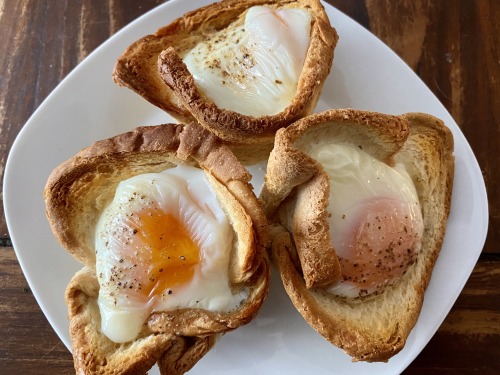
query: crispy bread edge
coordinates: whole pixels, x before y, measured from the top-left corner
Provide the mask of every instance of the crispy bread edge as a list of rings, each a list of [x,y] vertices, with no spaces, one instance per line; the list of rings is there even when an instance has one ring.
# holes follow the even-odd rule
[[[417,113],[412,113],[399,116],[409,124],[409,134],[399,153],[392,154],[395,161],[405,163],[416,186],[422,206],[424,221],[424,231],[422,248],[416,262],[402,279],[395,285],[387,288],[380,294],[368,300],[354,301],[345,300],[329,294],[320,288],[314,289],[307,289],[300,269],[294,261],[295,245],[291,234],[284,226],[275,225],[272,234],[272,252],[273,260],[279,270],[285,288],[295,306],[311,326],[333,344],[343,349],[357,361],[386,361],[401,350],[420,313],[425,290],[429,282],[435,262],[441,248],[450,209],[454,171],[453,138],[448,128],[438,119],[429,115]]]
[[[85,369],[86,373],[106,373],[115,361],[124,362],[124,373],[139,373],[159,359],[165,367],[169,358],[177,358],[167,354],[171,345],[177,345],[183,336],[195,337],[182,345],[188,353],[171,366],[185,369],[194,365],[194,357],[200,358],[212,345],[208,345],[211,336],[234,329],[249,322],[257,313],[268,292],[269,284],[269,262],[265,250],[268,240],[266,218],[248,182],[251,176],[235,157],[216,137],[197,125],[180,125],[166,124],[152,127],[141,127],[129,132],[98,142],[82,151],[55,169],[49,178],[44,193],[47,215],[55,235],[67,250],[86,266],[81,272],[76,274],[67,289],[66,300],[69,308],[70,330],[77,369]],[[95,259],[92,237],[99,214],[110,200],[119,181],[140,173],[159,171],[184,163],[200,166],[216,186],[218,196],[226,197],[226,211],[230,214],[237,212],[250,227],[242,237],[254,236],[250,245],[238,247],[248,252],[237,265],[243,275],[231,277],[233,282],[248,289],[249,297],[237,311],[222,313],[191,309],[152,314],[144,328],[139,343],[144,342],[148,349],[139,359],[121,360],[120,353],[124,350],[132,356],[136,355],[134,343],[122,345],[114,344],[103,336],[97,323],[100,319],[97,304],[98,283],[94,273]],[[242,229],[233,224],[238,234]],[[84,225],[82,221],[93,221]]]

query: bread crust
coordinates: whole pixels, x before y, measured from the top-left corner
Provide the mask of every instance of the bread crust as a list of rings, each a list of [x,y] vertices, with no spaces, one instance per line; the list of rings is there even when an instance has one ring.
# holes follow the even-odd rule
[[[256,153],[255,147],[244,146],[248,144],[271,145],[277,129],[288,125],[313,111],[319,97],[324,82],[330,71],[338,35],[331,26],[325,11],[319,0],[225,0],[193,11],[184,15],[156,32],[133,43],[119,58],[114,68],[113,77],[116,83],[130,88],[158,107],[166,111],[180,122],[190,122],[196,119],[201,125],[232,145],[239,155],[248,157],[248,150]],[[303,70],[299,80],[296,94],[289,106],[276,115],[257,117],[248,116],[220,108],[198,90],[193,78],[180,58],[207,36],[225,28],[241,16],[249,7],[263,5],[275,8],[296,7],[306,8],[312,15],[311,40]],[[251,161],[255,161],[267,157],[270,148],[262,147],[267,151]],[[244,147],[247,152],[237,152]]]
[[[69,310],[70,328],[76,371],[80,373],[105,374],[118,373],[143,374],[157,361],[163,373],[179,373],[192,367],[212,346],[216,335],[232,330],[254,318],[265,298],[269,287],[269,267],[265,248],[268,242],[267,221],[249,182],[251,176],[230,151],[212,134],[195,124],[183,125],[166,124],[152,127],[143,127],[93,144],[56,168],[49,177],[44,193],[47,216],[53,232],[61,243],[74,257],[85,265],[84,269],[75,275],[67,288],[66,301]],[[100,331],[100,316],[97,301],[99,286],[95,273],[95,256],[93,234],[100,214],[112,199],[117,185],[120,181],[142,173],[159,172],[180,164],[189,164],[204,170],[233,229],[236,239],[231,253],[228,274],[233,289],[247,288],[249,296],[237,310],[225,313],[188,308],[151,314],[137,339],[127,344],[115,344],[105,337]]]
[[[214,177],[230,191],[250,215],[259,243],[264,244],[268,241],[267,230],[267,221],[249,183],[251,176],[228,149],[212,134],[194,124],[184,125],[166,124],[158,126],[140,127],[132,131],[95,143],[55,168],[49,177],[44,193],[47,217],[55,235],[63,246],[79,261],[89,266],[95,263],[95,257],[93,241],[87,234],[93,232],[93,226],[82,229],[82,223],[88,223],[88,217],[96,218],[109,201],[119,182],[141,173],[161,171],[179,164],[198,165]],[[90,206],[86,206],[86,201],[96,201]],[[78,195],[79,199],[70,199]]]
[[[401,350],[420,313],[425,291],[442,244],[450,208],[454,172],[453,139],[451,132],[438,118],[420,113],[411,113],[399,116],[392,116],[369,112],[349,110],[331,110],[299,121],[288,128],[278,132],[275,145],[269,161],[265,187],[261,196],[268,216],[272,222],[272,257],[281,275],[284,286],[295,306],[311,326],[333,344],[341,348],[357,361],[386,361]],[[324,185],[311,189],[310,184],[322,170],[321,165],[301,151],[302,147],[319,137],[329,137],[334,142],[347,142],[361,147],[379,159],[389,163],[397,162],[405,165],[415,185],[421,205],[424,225],[422,247],[415,262],[401,280],[374,296],[364,299],[351,300],[330,294],[320,287],[312,287],[307,281],[303,260],[300,256],[301,238],[297,239],[297,226],[293,221],[318,222],[318,231],[326,234],[320,242],[315,236],[304,237],[309,247],[321,252],[330,245],[328,222],[324,218],[329,203],[322,201],[308,207],[309,217],[304,218],[304,206],[298,201],[301,194],[316,195],[329,186]]]

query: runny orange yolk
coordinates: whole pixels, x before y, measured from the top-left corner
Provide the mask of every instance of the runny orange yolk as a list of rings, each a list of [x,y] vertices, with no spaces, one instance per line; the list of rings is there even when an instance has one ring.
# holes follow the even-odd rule
[[[150,297],[164,293],[172,293],[172,288],[185,284],[191,280],[200,261],[200,250],[191,238],[188,232],[176,217],[157,208],[147,208],[138,213],[134,221],[136,228],[132,228],[134,235],[133,245],[136,250],[139,246],[144,250],[137,253],[147,274],[142,281],[141,293]]]

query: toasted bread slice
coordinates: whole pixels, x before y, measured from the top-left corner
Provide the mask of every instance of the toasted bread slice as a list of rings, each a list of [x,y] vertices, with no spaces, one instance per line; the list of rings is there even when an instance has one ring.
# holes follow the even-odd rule
[[[330,25],[327,15],[319,0],[225,0],[188,13],[150,35],[135,42],[121,55],[115,66],[113,76],[116,83],[130,88],[158,107],[166,111],[179,121],[185,123],[196,120],[203,126],[233,146],[240,157],[247,160],[250,149],[252,154],[261,154],[254,160],[265,158],[269,153],[276,130],[286,126],[313,111],[326,78],[330,71],[333,60],[334,49],[338,39],[336,32]],[[273,9],[300,8],[307,10],[311,16],[310,43],[297,86],[295,95],[287,107],[279,113],[255,117],[218,107],[196,84],[193,77],[182,60],[187,53],[200,43],[215,35],[222,35],[235,24],[242,24],[247,10],[254,6],[265,6]],[[251,148],[245,144],[254,144]]]
[[[449,213],[454,172],[453,139],[451,132],[439,119],[426,114],[416,113],[394,116],[351,110],[332,110],[304,118],[287,128],[278,131],[274,148],[270,156],[262,196],[268,217],[272,223],[272,257],[281,275],[284,286],[295,306],[311,326],[332,343],[341,348],[357,361],[386,361],[401,350],[420,313],[425,291],[442,244]],[[423,221],[423,230],[421,247],[413,263],[398,281],[369,297],[352,299],[338,296],[328,292],[324,285],[335,281],[341,268],[330,238],[328,215],[328,177],[321,164],[303,152],[320,139],[329,139],[333,143],[347,143],[357,146],[388,165],[403,163],[415,186],[419,198]]]
[[[97,302],[99,286],[95,272],[92,268],[86,266],[73,277],[66,291],[66,301],[68,306],[70,321],[70,332],[76,374],[145,374],[157,362],[162,375],[183,374],[193,367],[213,346],[220,334],[193,336],[179,336],[173,333],[151,334],[143,335],[135,340],[125,344],[117,344],[109,340],[101,333],[99,308]]]
[[[269,283],[269,269],[265,247],[268,241],[266,218],[249,182],[251,176],[230,151],[213,135],[197,125],[165,125],[145,127],[98,142],[85,149],[55,169],[49,178],[44,193],[47,216],[52,229],[59,241],[74,257],[86,266],[74,276],[67,289],[66,300],[69,309],[70,329],[76,371],[80,373],[119,373],[142,374],[157,361],[163,373],[181,373],[187,370],[212,347],[216,336],[249,322],[256,314],[267,294]],[[230,286],[235,291],[243,289],[248,290],[248,296],[237,309],[226,312],[209,311],[203,309],[185,308],[150,314],[136,340],[123,344],[115,344],[101,332],[99,309],[97,303],[99,284],[96,274],[96,262],[94,235],[99,217],[111,200],[119,182],[139,174],[162,171],[180,164],[187,164],[203,169],[210,183],[216,192],[217,199],[229,220],[234,236],[228,268]]]

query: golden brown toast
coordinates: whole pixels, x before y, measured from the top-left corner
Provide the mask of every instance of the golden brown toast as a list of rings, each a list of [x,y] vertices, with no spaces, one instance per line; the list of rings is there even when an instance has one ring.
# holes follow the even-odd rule
[[[85,267],[73,277],[67,289],[66,300],[69,309],[70,331],[76,371],[80,373],[105,374],[118,373],[143,374],[156,362],[163,374],[182,373],[192,367],[213,345],[217,336],[249,322],[257,313],[267,294],[269,283],[269,268],[265,247],[268,241],[266,218],[249,182],[250,175],[229,150],[213,135],[196,125],[181,125],[168,124],[141,128],[93,144],[56,168],[48,179],[44,194],[47,215],[52,230],[62,245]],[[227,273],[231,287],[235,291],[245,288],[249,295],[236,310],[222,312],[193,308],[183,308],[153,313],[148,318],[136,340],[121,344],[111,341],[101,331],[98,303],[99,283],[96,274],[96,258],[94,246],[94,234],[99,216],[112,199],[119,182],[136,175],[161,171],[183,164],[194,166],[203,170],[216,193],[217,199],[229,220],[234,236]]]
[[[419,112],[395,116],[346,109],[328,111],[307,117],[278,132],[268,165],[262,196],[268,217],[272,223],[272,257],[280,273],[285,288],[295,306],[310,325],[328,340],[348,353],[354,360],[375,361],[386,361],[401,350],[420,313],[425,291],[442,244],[449,213],[454,172],[453,137],[448,128],[437,118]],[[423,225],[421,248],[413,263],[398,281],[369,297],[353,299],[338,296],[328,292],[325,285],[337,281],[341,272],[341,266],[330,237],[328,217],[328,201],[329,181],[322,165],[305,152],[316,143],[326,139],[334,143],[354,145],[389,165],[403,163],[415,186],[421,206]]]
[[[145,36],[128,47],[118,60],[114,69],[113,78],[119,85],[128,87],[181,122],[188,123],[195,120],[225,141],[231,146],[239,158],[245,162],[253,162],[264,159],[269,153],[276,130],[286,126],[313,111],[322,89],[324,82],[330,71],[333,60],[334,49],[338,39],[336,32],[331,26],[325,11],[319,0],[223,0],[188,13],[162,28],[152,35]],[[182,60],[185,55],[198,44],[216,35],[222,35],[236,24],[241,24],[248,9],[254,6],[265,6],[273,9],[294,8],[306,9],[311,16],[310,43],[295,94],[289,105],[279,113],[254,117],[219,107],[196,85],[193,77]]]

